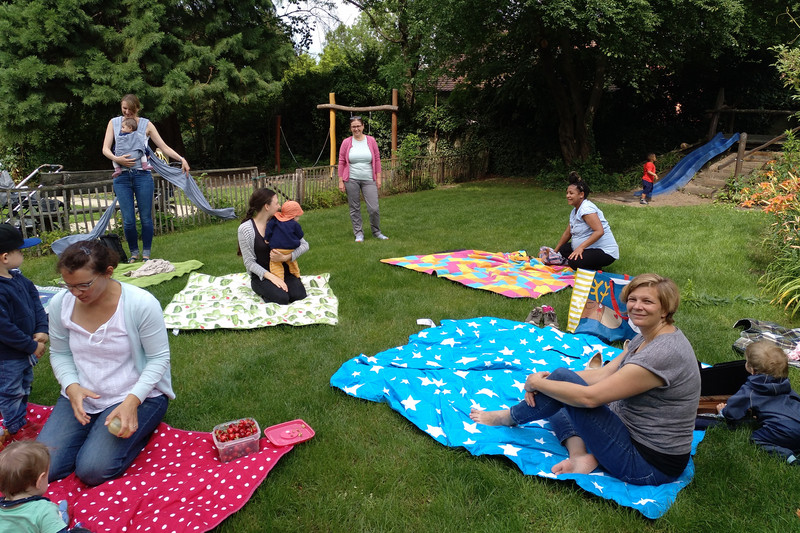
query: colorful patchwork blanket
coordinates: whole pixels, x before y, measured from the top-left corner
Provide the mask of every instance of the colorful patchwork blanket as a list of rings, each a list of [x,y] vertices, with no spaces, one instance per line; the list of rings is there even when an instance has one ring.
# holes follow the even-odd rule
[[[568,267],[545,265],[535,258],[530,258],[524,250],[508,253],[474,250],[462,250],[458,251],[384,259],[380,262],[398,266],[448,279],[472,288],[490,291],[512,298],[534,298],[572,286],[574,282],[574,271]]]
[[[593,354],[600,351],[606,361],[621,352],[588,335],[566,334],[554,328],[540,328],[524,323],[489,317],[443,321],[441,326],[426,329],[410,337],[408,344],[384,351],[373,356],[361,355],[346,362],[331,378],[331,385],[359,398],[388,404],[437,441],[446,446],[465,448],[474,455],[505,455],[526,474],[562,480],[572,480],[586,491],[634,509],[651,519],[664,514],[676,498],[679,491],[691,481],[695,470],[692,461],[676,482],[657,486],[636,486],[627,484],[598,470],[590,474],[551,474],[551,467],[567,457],[566,449],[555,438],[545,419],[518,427],[496,427],[480,425],[469,419],[470,409],[495,410],[509,408],[523,399],[525,379],[530,373],[564,367],[581,370]],[[697,430],[694,434],[692,454],[705,434]]]
[[[260,439],[260,451],[226,463],[221,463],[210,432],[179,431],[163,423],[157,429],[150,441],[134,462],[121,477],[96,487],[89,487],[77,479],[74,474],[50,484],[45,496],[55,503],[67,499],[71,528],[78,523],[95,533],[165,531],[209,531],[243,507],[281,457],[290,451],[294,446],[275,447],[265,438]],[[43,424],[53,408],[30,404],[28,419]]]
[[[185,288],[174,296],[171,302],[164,308],[164,318],[168,330],[215,329],[249,329],[286,324],[298,326],[313,324],[337,325],[338,321],[338,301],[328,283],[330,275],[326,273],[315,276],[300,276],[308,295],[305,299],[284,306],[272,303],[266,303],[252,291],[248,273],[236,273],[218,277],[192,272]]]

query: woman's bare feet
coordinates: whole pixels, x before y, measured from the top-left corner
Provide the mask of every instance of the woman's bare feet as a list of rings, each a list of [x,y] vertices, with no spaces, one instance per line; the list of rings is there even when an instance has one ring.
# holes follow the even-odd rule
[[[551,472],[557,475],[571,473],[588,474],[595,470],[600,465],[592,454],[584,454],[586,455],[572,456],[558,463],[552,467]]]
[[[470,413],[470,419],[483,425],[498,426],[512,426],[514,423],[510,415],[510,410],[508,409],[496,411],[480,411],[473,408]]]

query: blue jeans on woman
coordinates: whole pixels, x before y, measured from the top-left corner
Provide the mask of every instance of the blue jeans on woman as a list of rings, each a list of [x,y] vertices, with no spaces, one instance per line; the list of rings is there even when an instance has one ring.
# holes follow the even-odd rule
[[[14,434],[26,424],[27,402],[30,393],[33,380],[33,367],[28,357],[21,359],[14,359],[0,360],[0,414],[4,420],[4,426],[10,433]]]
[[[118,200],[123,220],[123,230],[132,257],[139,256],[138,235],[136,221],[136,208],[138,207],[142,228],[142,253],[143,257],[149,257],[154,233],[154,226],[152,214],[152,209],[154,194],[154,182],[150,171],[131,169],[124,169],[120,175],[113,180],[113,188]]]
[[[636,485],[657,485],[674,481],[676,479],[661,472],[643,458],[632,441],[629,431],[620,418],[606,405],[594,408],[585,408],[569,406],[542,393],[536,393],[535,398],[535,407],[530,407],[524,400],[511,409],[511,418],[518,426],[535,420],[548,419],[552,429],[561,443],[573,436],[579,436],[585,443],[589,453],[593,454],[604,470],[617,479]],[[552,372],[547,379],[585,385],[587,384],[577,373],[565,368],[559,368]]]
[[[61,395],[37,439],[47,445],[51,453],[49,476],[51,482],[65,477],[74,471],[79,479],[88,485],[95,486],[121,475],[131,464],[145,446],[165,415],[168,404],[168,396],[160,395],[146,400],[137,408],[138,428],[132,436],[126,439],[116,437],[110,433],[104,424],[107,417],[119,404],[111,406],[99,413],[90,414],[90,422],[82,426],[75,417],[71,404],[68,398]]]

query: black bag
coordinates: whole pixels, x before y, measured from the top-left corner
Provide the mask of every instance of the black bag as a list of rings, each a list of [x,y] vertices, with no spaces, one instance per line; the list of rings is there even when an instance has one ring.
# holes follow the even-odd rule
[[[128,259],[127,255],[122,245],[119,235],[111,233],[102,236],[98,239],[100,242],[110,249],[116,252],[119,256],[120,263],[127,263]]]
[[[746,381],[750,374],[745,368],[745,360],[735,360],[716,364],[708,368],[701,369],[701,396],[731,395],[735,394]]]

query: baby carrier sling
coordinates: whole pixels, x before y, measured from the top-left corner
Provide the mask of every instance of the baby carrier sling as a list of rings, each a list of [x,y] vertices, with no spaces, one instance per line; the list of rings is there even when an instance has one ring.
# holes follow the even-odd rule
[[[146,134],[147,127],[150,121],[143,117],[139,117],[137,128],[131,135],[135,135],[137,140],[141,146],[139,147],[149,159],[152,153],[148,144],[149,139]],[[117,135],[120,135],[121,126],[123,117],[119,116],[112,118],[112,125],[116,142]],[[141,160],[137,160],[133,168],[141,169]]]

